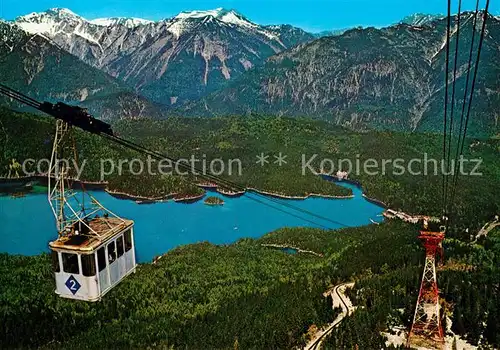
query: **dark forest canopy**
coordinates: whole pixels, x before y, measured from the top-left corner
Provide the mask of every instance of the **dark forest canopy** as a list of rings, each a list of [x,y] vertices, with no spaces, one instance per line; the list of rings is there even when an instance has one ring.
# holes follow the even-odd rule
[[[408,327],[417,295],[424,252],[417,238],[418,227],[395,222],[381,224],[333,231],[299,228],[278,230],[257,240],[243,239],[233,245],[221,246],[204,243],[175,248],[157,263],[140,265],[137,273],[124,281],[99,303],[91,304],[60,299],[54,293],[54,284],[48,255],[29,257],[0,255],[0,343],[6,347],[79,348],[131,347],[136,348],[235,348],[289,348],[305,344],[309,327],[327,324],[334,316],[330,301],[322,293],[337,282],[356,281],[350,296],[359,309],[326,340],[325,348],[382,348],[386,341],[379,333],[395,325]],[[255,117],[251,118],[229,118],[121,121],[115,125],[120,135],[175,157],[185,157],[187,152],[225,157],[240,157],[247,170],[243,176],[225,176],[242,185],[289,195],[313,193],[348,195],[348,191],[311,174],[307,176],[300,175],[300,155],[304,152],[334,159],[377,159],[422,157],[424,153],[436,158],[440,156],[442,139],[439,135],[384,132],[355,133],[324,122],[301,119]],[[499,211],[498,189],[500,185],[499,140],[469,139],[465,155],[483,159],[483,177],[461,177],[456,201],[460,216],[456,220],[459,224],[445,241],[446,261],[438,273],[442,300],[453,331],[476,344],[480,341],[499,347],[499,299],[500,233],[497,229],[471,245],[469,236]],[[413,213],[440,214],[441,176],[427,176],[351,174],[350,178],[359,181],[367,195],[381,200],[391,207]],[[0,166],[3,172],[12,159],[46,158],[50,150],[54,126],[50,119],[2,110],[0,114]],[[188,179],[173,177],[154,177],[139,180],[126,173],[123,177],[110,177],[110,189],[125,189],[136,194],[165,195],[175,190],[198,191]],[[84,179],[95,181],[99,164],[91,159],[134,157],[132,153],[77,131],[79,155],[91,161]],[[290,162],[284,167],[270,167],[265,171],[255,164],[255,155],[265,151],[271,154],[286,151]],[[265,247],[261,244],[278,244],[321,253],[323,257],[307,254],[290,254]]]
[[[381,132],[356,133],[323,121],[255,116],[251,118],[236,117],[214,118],[170,118],[166,120],[126,120],[115,123],[114,128],[119,135],[175,158],[217,159],[241,161],[241,177],[237,166],[231,176],[227,170],[221,176],[243,186],[287,196],[305,196],[311,193],[338,196],[349,196],[351,191],[312,174],[323,170],[328,171],[346,170],[346,164],[352,163],[352,171],[348,177],[360,183],[366,196],[383,202],[390,208],[403,210],[409,213],[440,216],[442,212],[442,180],[440,162],[442,158],[442,136],[437,134]],[[497,194],[500,187],[500,139],[467,139],[464,158],[471,161],[465,164],[464,172],[471,174],[472,170],[480,171],[481,176],[459,176],[453,218],[463,232],[466,227],[475,229],[500,212],[500,198]],[[0,143],[0,173],[7,173],[9,164],[13,158],[20,162],[28,158],[40,159],[49,157],[54,126],[49,118],[16,113],[1,109],[0,120],[5,141]],[[110,190],[138,196],[158,198],[174,193],[187,196],[198,195],[202,192],[192,183],[204,180],[174,176],[132,176],[126,166],[121,176],[116,171],[104,178],[108,182]],[[101,159],[132,160],[140,155],[92,135],[77,132],[79,158],[88,160],[81,178],[93,181],[100,179]],[[269,155],[271,165],[263,167],[255,162],[261,153]],[[272,163],[280,152],[286,155],[286,164],[279,166]],[[408,172],[410,162],[415,159],[420,162],[410,165],[417,174],[427,171],[429,175],[413,175]],[[374,169],[367,167],[373,162],[379,166]],[[405,172],[401,173],[400,163],[405,167]],[[474,169],[479,160],[480,168]]]
[[[408,327],[416,300],[424,252],[416,237],[417,227],[390,222],[385,224],[331,231],[300,228],[278,230],[257,240],[243,239],[233,245],[221,246],[204,243],[175,248],[155,264],[141,264],[136,273],[125,280],[98,303],[87,303],[61,299],[55,295],[49,256],[25,257],[0,254],[0,316],[3,320],[0,332],[0,342],[7,347],[78,348],[112,348],[121,347],[144,348],[233,348],[235,341],[242,348],[288,348],[305,344],[307,331],[312,325],[321,326],[334,318],[330,300],[323,297],[323,292],[331,286],[344,281],[356,281],[355,289],[348,293],[358,308],[326,341],[325,348],[382,348],[386,342],[379,332],[394,326]],[[472,246],[455,240],[445,240],[446,262],[438,272],[442,304],[456,335],[462,335],[475,344],[480,341],[499,347],[499,334],[500,230]],[[306,254],[290,254],[261,246],[265,244],[288,244],[305,249],[322,248],[323,257]]]

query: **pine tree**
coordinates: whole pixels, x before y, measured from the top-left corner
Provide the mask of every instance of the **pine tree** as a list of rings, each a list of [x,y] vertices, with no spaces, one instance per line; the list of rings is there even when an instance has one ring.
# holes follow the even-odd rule
[[[461,310],[459,306],[456,306],[456,307],[453,314],[453,321],[452,328],[454,332],[461,336],[465,334],[466,330],[465,329],[464,323]]]
[[[491,308],[488,313],[488,317],[487,319],[485,333],[485,337],[489,343],[495,345],[499,345],[499,340],[498,331],[500,331],[498,315],[497,316],[498,311],[493,308]]]

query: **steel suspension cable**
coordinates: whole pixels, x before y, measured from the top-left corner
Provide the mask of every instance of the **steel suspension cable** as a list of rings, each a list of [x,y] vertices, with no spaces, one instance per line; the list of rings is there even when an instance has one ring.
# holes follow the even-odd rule
[[[462,157],[464,151],[465,141],[469,123],[470,115],[473,99],[476,82],[481,54],[486,28],[486,24],[488,16],[488,12],[490,0],[486,0],[486,4],[483,16],[483,21],[479,41],[476,61],[469,99],[469,101],[463,134],[462,137],[461,144],[459,145],[460,151],[460,157]],[[456,189],[458,181],[458,176],[455,176],[454,181],[454,197],[456,193]]]
[[[479,10],[479,4],[480,0],[477,0],[474,15],[474,19],[472,29],[472,35],[470,48],[468,60],[465,86],[462,104],[460,121],[460,125],[458,131],[458,135],[457,146],[455,156],[455,160],[456,162],[454,172],[452,190],[452,203],[454,202],[456,190],[458,174],[457,175],[458,167],[458,161],[460,153],[460,146],[462,138],[466,107],[468,98],[470,81],[470,76],[472,64],[473,55],[476,33],[477,21]]]
[[[159,160],[168,160],[177,164],[187,170],[200,170],[194,169],[188,165],[184,164],[173,158],[168,157],[158,152],[153,151],[127,140],[114,136],[103,133],[98,133],[99,136],[109,140],[140,153],[147,155]],[[344,227],[349,227],[342,223],[289,204],[272,197],[266,196],[254,191],[255,196],[260,197],[266,200],[297,211],[304,214]],[[8,96],[18,101],[34,108],[40,110],[41,104],[37,101],[0,83],[0,93]],[[219,183],[228,188],[235,188],[241,191],[246,191],[246,189],[240,185],[230,181],[210,174],[205,174],[202,170],[202,174],[192,174]],[[247,198],[302,220],[310,223],[314,225],[329,229],[328,227],[308,219],[286,211],[278,207],[271,205],[249,195]]]
[[[168,160],[175,163],[179,166],[186,170],[197,171],[198,173],[192,175],[213,181],[226,187],[232,190],[243,192],[248,191],[245,187],[232,181],[210,174],[205,174],[203,170],[195,168],[183,163],[176,159],[164,155],[158,152],[150,150],[145,147],[119,137],[103,134],[102,137],[143,154],[148,155],[158,160]],[[304,214],[344,227],[348,227],[349,226],[342,223],[320,215],[302,208],[297,207],[271,196],[267,196],[257,192],[252,192],[255,196],[260,197],[267,201],[272,202]],[[255,200],[253,196],[248,196],[251,200]]]
[[[451,18],[451,0],[447,0],[447,18],[446,41],[446,46],[445,69],[445,84],[444,117],[443,144],[443,163],[445,162],[447,155],[447,135],[448,129],[447,125],[448,117],[448,103],[449,93],[448,89],[449,73],[449,66],[450,44]],[[442,188],[443,186],[443,215],[447,215],[446,211],[447,207],[447,188],[448,186],[446,173],[447,172],[443,171]]]
[[[456,34],[454,59],[453,80],[452,90],[450,119],[449,123],[448,144],[447,165],[448,169],[452,168],[451,156],[452,142],[452,138],[454,133],[453,126],[454,122],[455,100],[458,61],[459,49],[460,26],[461,8],[462,0],[459,0],[458,6],[458,10],[456,23]],[[447,190],[449,187],[449,175],[447,177],[446,184]],[[449,203],[445,203],[447,204],[445,211],[447,214],[449,211]]]

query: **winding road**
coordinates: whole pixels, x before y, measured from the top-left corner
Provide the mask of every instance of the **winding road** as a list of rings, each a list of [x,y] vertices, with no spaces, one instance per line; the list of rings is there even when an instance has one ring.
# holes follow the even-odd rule
[[[498,216],[497,216],[494,221],[486,223],[481,229],[476,236],[474,242],[473,240],[472,244],[475,244],[479,238],[483,236],[487,236],[489,233],[491,231],[495,228],[499,226],[500,226],[500,222]]]
[[[338,326],[345,317],[350,315],[355,309],[352,304],[349,298],[344,294],[346,289],[354,286],[354,283],[345,283],[337,285],[325,293],[325,297],[331,294],[333,302],[332,307],[334,308],[340,306],[342,309],[342,313],[330,324],[325,328],[319,331],[313,339],[305,346],[304,350],[319,350],[322,342],[326,337],[334,328]]]

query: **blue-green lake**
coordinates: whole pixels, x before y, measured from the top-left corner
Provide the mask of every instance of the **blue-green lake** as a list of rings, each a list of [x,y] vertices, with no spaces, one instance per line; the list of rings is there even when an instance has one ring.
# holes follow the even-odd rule
[[[207,196],[216,196],[222,198],[225,202],[223,206],[207,206],[201,201],[190,204],[176,203],[171,201],[148,204],[138,204],[134,201],[117,199],[103,191],[92,191],[92,195],[105,206],[118,215],[135,221],[135,236],[138,262],[149,262],[155,257],[181,245],[206,241],[216,244],[230,244],[242,238],[257,238],[276,229],[286,227],[326,227],[334,229],[341,227],[329,221],[323,220],[283,207],[282,209],[302,218],[292,216],[254,201],[252,197],[262,198],[253,193],[248,193],[240,197],[232,198],[210,191]],[[20,198],[5,196],[0,197],[0,251],[12,254],[35,255],[48,251],[48,243],[56,238],[55,220],[50,209],[45,193],[32,193]],[[353,227],[371,224],[371,220],[381,223],[383,208],[366,200],[357,186],[341,182],[342,186],[352,189],[355,197],[351,199],[337,199],[311,198],[304,200],[279,200],[349,226]]]

